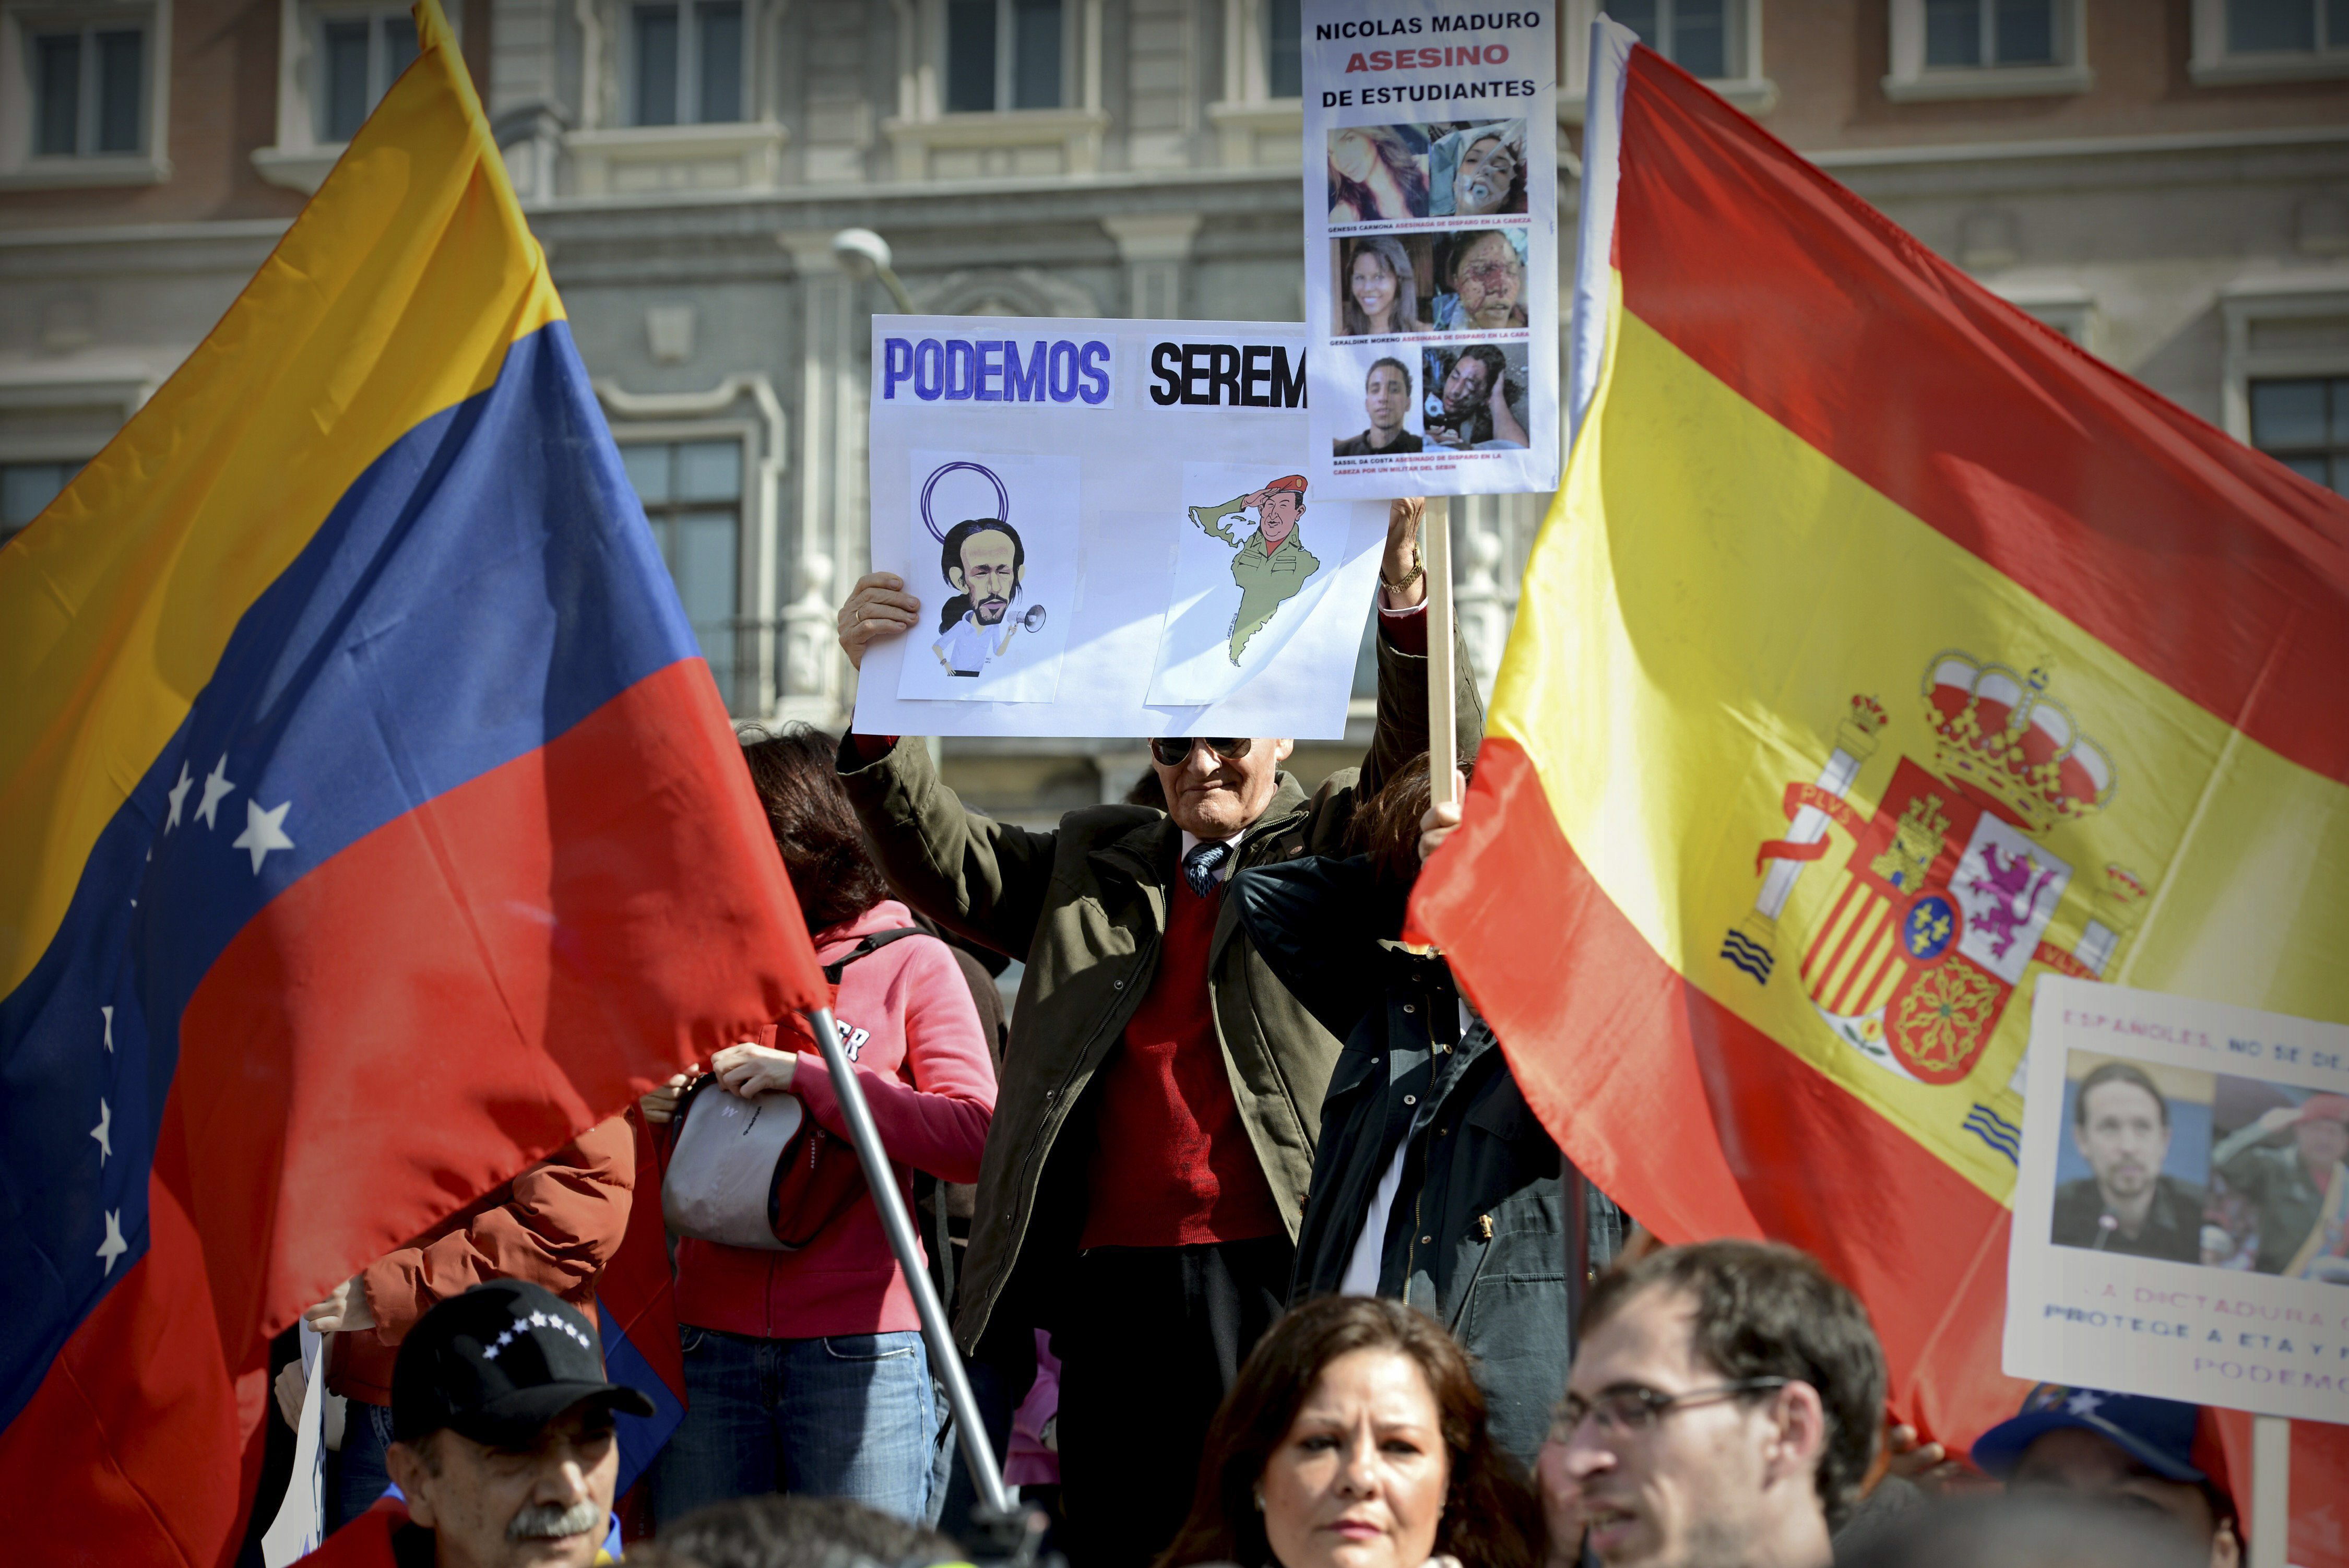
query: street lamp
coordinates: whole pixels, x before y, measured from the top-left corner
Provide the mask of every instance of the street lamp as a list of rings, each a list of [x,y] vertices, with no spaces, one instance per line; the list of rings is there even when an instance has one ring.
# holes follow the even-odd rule
[[[861,280],[877,275],[902,314],[916,314],[912,301],[892,265],[893,256],[889,244],[882,236],[868,229],[859,227],[843,230],[834,235],[832,243],[833,253],[850,274]]]

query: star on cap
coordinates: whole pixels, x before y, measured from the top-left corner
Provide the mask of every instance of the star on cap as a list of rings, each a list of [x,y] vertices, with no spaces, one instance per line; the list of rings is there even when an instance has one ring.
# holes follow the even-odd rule
[[[203,796],[193,815],[204,820],[208,827],[217,827],[216,816],[219,802],[236,788],[225,776],[225,757],[223,753],[214,769],[203,779]]]
[[[99,1143],[101,1153],[101,1169],[110,1154],[110,1109],[105,1099],[101,1098],[100,1108],[101,1113],[99,1122],[88,1134]]]
[[[165,826],[166,832],[179,824],[184,798],[192,781],[184,759],[181,768],[178,782],[167,792],[169,810]]]
[[[104,1261],[106,1274],[109,1274],[114,1260],[129,1249],[121,1233],[119,1210],[105,1211],[104,1217],[106,1234],[96,1254]]]
[[[2104,1396],[2092,1391],[2081,1390],[2073,1394],[2065,1403],[2067,1412],[2075,1416],[2087,1417],[2095,1415],[2098,1408],[2104,1400]]]
[[[281,825],[290,807],[290,800],[271,810],[263,810],[250,797],[247,802],[247,824],[244,831],[233,841],[232,847],[248,850],[252,858],[252,870],[257,875],[267,852],[295,848],[294,841],[282,831]]]

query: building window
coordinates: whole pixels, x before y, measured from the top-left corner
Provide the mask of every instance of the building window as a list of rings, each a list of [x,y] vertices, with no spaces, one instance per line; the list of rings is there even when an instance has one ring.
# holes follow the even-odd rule
[[[1268,97],[1275,98],[1300,98],[1302,92],[1301,46],[1301,0],[1269,0],[1267,7],[1268,27]]]
[[[2250,385],[2251,444],[2316,483],[2349,496],[2349,376],[2254,380]]]
[[[2227,47],[2230,54],[2313,53],[2330,48],[2349,48],[2349,4],[2342,0],[2225,0]]]
[[[1732,36],[1740,7],[1729,0],[1618,0],[1605,8],[1612,18],[1634,31],[1642,42],[1700,78],[1721,78],[1733,74],[1731,63],[1743,56]]]
[[[42,157],[78,157],[139,153],[145,144],[146,30],[140,27],[100,25],[74,29],[29,28],[26,41],[32,84],[33,153]]]
[[[318,121],[316,134],[322,144],[347,143],[390,86],[419,55],[419,41],[413,19],[405,10],[369,12],[328,11],[318,16],[316,47],[319,89],[314,101]]]
[[[2251,81],[2307,79],[2349,76],[2349,0],[2193,0],[2193,46],[2189,75],[2199,85],[2220,86]]]
[[[2054,0],[1925,0],[1925,65],[1930,68],[2051,65],[2057,63]]]
[[[2071,94],[2088,90],[2095,79],[2086,63],[2084,0],[1889,0],[1890,69],[1881,84],[1888,98],[1897,101]]]
[[[1061,0],[946,0],[946,58],[947,109],[953,113],[1061,108],[1063,98],[1064,6]]]
[[[739,566],[743,495],[743,446],[738,439],[628,444],[621,448],[626,469],[638,493],[699,645],[731,713],[743,711],[737,680],[750,674],[739,655],[746,626],[739,614]]]
[[[671,4],[638,4],[632,8],[636,123],[642,126],[740,122],[744,119],[746,48],[743,0],[678,0]]]
[[[39,461],[0,464],[0,542],[5,542],[35,519],[63,490],[83,465],[77,461]]]

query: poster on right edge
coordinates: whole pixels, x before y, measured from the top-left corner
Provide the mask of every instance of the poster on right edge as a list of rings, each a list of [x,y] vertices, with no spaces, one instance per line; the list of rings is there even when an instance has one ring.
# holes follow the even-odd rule
[[[1559,475],[1556,26],[1552,5],[1499,8],[1461,0],[1305,0],[1301,12],[1307,291],[1313,480],[1332,499],[1548,491]]]
[[[2320,1421],[2349,1422],[2349,1027],[2049,973],[2036,978],[2019,1172],[2013,1200],[2002,1368],[2017,1377]]]

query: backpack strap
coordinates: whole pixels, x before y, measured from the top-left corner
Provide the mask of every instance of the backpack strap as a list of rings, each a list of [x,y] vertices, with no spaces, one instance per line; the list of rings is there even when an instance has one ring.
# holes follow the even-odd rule
[[[828,983],[836,986],[841,983],[843,973],[848,965],[885,946],[905,938],[926,934],[918,928],[910,927],[891,930],[871,934],[862,939],[851,952],[833,963],[823,966],[822,971]]]

